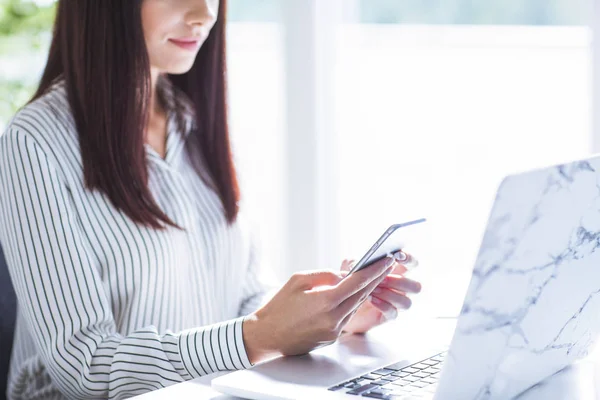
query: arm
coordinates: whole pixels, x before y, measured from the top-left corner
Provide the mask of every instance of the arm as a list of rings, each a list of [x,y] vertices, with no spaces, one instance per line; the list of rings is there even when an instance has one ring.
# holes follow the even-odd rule
[[[126,336],[118,334],[112,310],[93,257],[79,225],[70,191],[60,171],[31,133],[13,126],[0,139],[0,239],[5,251],[9,271],[22,311],[42,360],[58,389],[69,398],[118,398],[139,394],[220,370],[242,369],[251,367],[244,344],[242,330],[244,317],[181,332],[160,333],[152,326],[141,328]],[[205,352],[215,354],[215,360],[205,358]]]

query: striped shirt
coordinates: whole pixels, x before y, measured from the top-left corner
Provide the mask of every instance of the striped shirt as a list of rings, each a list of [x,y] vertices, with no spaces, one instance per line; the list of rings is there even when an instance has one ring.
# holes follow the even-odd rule
[[[136,224],[113,206],[103,193],[86,190],[77,132],[67,99],[64,80],[57,80],[43,96],[22,109],[12,118],[0,140],[0,239],[18,300],[16,330],[11,360],[7,395],[9,399],[126,398],[217,371],[251,368],[243,341],[242,324],[245,316],[258,308],[265,299],[266,288],[258,280],[258,247],[242,214],[232,226],[228,224],[219,197],[194,169],[184,148],[184,142],[194,123],[191,102],[162,76],[157,86],[159,97],[167,109],[167,129],[166,158],[162,158],[146,144],[150,189],[158,205],[182,230],[171,228],[159,231]]]

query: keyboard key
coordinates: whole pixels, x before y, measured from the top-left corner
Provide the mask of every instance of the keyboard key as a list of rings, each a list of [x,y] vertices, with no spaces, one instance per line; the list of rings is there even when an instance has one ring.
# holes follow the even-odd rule
[[[362,386],[361,384],[352,382],[353,383],[347,383],[347,384],[343,386],[348,389],[355,389]]]
[[[369,374],[365,374],[367,375],[363,375],[361,378],[372,380],[376,380],[380,379],[380,377],[379,375]]]
[[[416,381],[420,380],[420,378],[416,377],[415,377],[411,375],[412,376],[408,376],[403,378],[402,379],[413,382]]]
[[[358,384],[363,385],[373,382],[371,380],[362,378],[358,378],[354,381]]]
[[[406,361],[401,361],[387,366],[386,369],[390,369],[396,371],[397,371],[409,365],[408,364]]]
[[[431,385],[428,386],[422,389],[423,390],[428,393],[435,393],[437,389],[437,386]]]
[[[378,385],[371,384],[367,384],[355,389],[348,392],[346,393],[348,394],[359,395],[363,393],[367,392],[378,387]]]
[[[372,384],[380,386],[386,385],[390,383],[389,381],[383,379],[379,379],[381,380],[378,380],[370,382]]]
[[[342,385],[338,385],[333,387],[328,388],[329,391],[337,391],[342,389],[346,389],[345,388],[344,384],[340,384]]]
[[[415,368],[420,370],[425,369],[431,366],[428,365],[423,363],[419,363],[417,364],[412,365],[409,367]]]
[[[440,361],[440,362],[444,360],[444,356],[442,355],[438,355],[433,357],[432,357],[429,359],[436,361]]]
[[[406,388],[402,387],[396,387],[389,393],[392,394],[403,394],[408,393],[412,390],[407,390]]]
[[[395,372],[395,370],[384,368],[382,368],[378,370],[372,372],[372,374],[376,374],[382,376],[390,375],[391,374]]]
[[[430,360],[425,360],[420,363],[425,364],[431,366],[441,363],[438,361],[437,361],[429,359]]]
[[[390,399],[389,394],[385,393],[387,394],[373,392],[369,392],[362,395],[363,397],[367,397],[372,398],[389,400]]]
[[[410,392],[405,391],[402,391],[398,392],[392,392],[388,394],[388,398],[391,399],[400,399],[398,398],[407,399],[404,396],[408,395]]]
[[[422,371],[412,374],[411,376],[422,378],[424,378],[432,374],[428,373]]]
[[[388,399],[391,400],[407,400],[407,397],[404,397],[410,392],[406,392],[404,393],[399,393],[397,394],[395,393],[388,395]]]
[[[392,382],[398,379],[400,379],[400,378],[395,376],[389,375],[390,376],[385,376],[381,377],[382,380],[386,380]]]
[[[411,392],[410,397],[408,397],[401,400],[423,400],[430,396],[425,395],[427,394],[421,393],[412,393]]]
[[[370,393],[379,393],[383,394],[390,393],[391,391],[391,390],[380,387],[380,388],[372,390]]]
[[[401,378],[391,383],[394,385],[399,386],[399,387],[408,385],[412,383],[413,381],[402,379],[404,378]]]
[[[393,373],[392,376],[394,376],[402,378],[410,375],[410,374],[406,372],[398,371]],[[433,371],[432,373],[434,373]]]
[[[429,385],[430,384],[420,381],[418,382],[414,382],[409,386],[414,386],[418,388],[422,388]]]
[[[426,377],[420,380],[423,382],[430,383],[435,383],[439,381],[435,378],[430,377]]]
[[[433,374],[439,372],[440,370],[436,368],[431,367],[426,369],[421,371],[421,372],[426,373]]]
[[[400,371],[412,374],[413,373],[420,371],[420,369],[410,368],[412,367],[408,367],[403,369]]]

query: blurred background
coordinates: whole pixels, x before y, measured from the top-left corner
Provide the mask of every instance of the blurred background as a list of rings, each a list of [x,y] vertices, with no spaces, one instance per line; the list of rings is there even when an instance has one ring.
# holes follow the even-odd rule
[[[243,189],[243,206],[261,238],[264,274],[282,283],[297,269],[338,268],[343,258],[359,258],[390,224],[421,217],[429,218],[426,226],[408,234],[409,249],[422,263],[412,276],[424,283],[423,293],[415,298],[412,313],[449,317],[459,312],[495,191],[504,174],[578,158],[595,151],[592,131],[593,67],[591,0],[311,0],[229,0],[229,68],[231,123],[234,149]],[[0,129],[33,92],[45,62],[55,4],[53,0],[0,0]]]

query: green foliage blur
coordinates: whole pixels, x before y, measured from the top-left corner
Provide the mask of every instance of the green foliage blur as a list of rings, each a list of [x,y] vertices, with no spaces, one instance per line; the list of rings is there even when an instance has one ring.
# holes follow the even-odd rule
[[[37,82],[35,76],[27,76],[28,71],[39,70],[41,66],[31,65],[36,54],[40,58],[47,50],[50,33],[55,13],[55,5],[52,1],[14,0],[0,0],[0,127],[27,101],[34,91]]]

